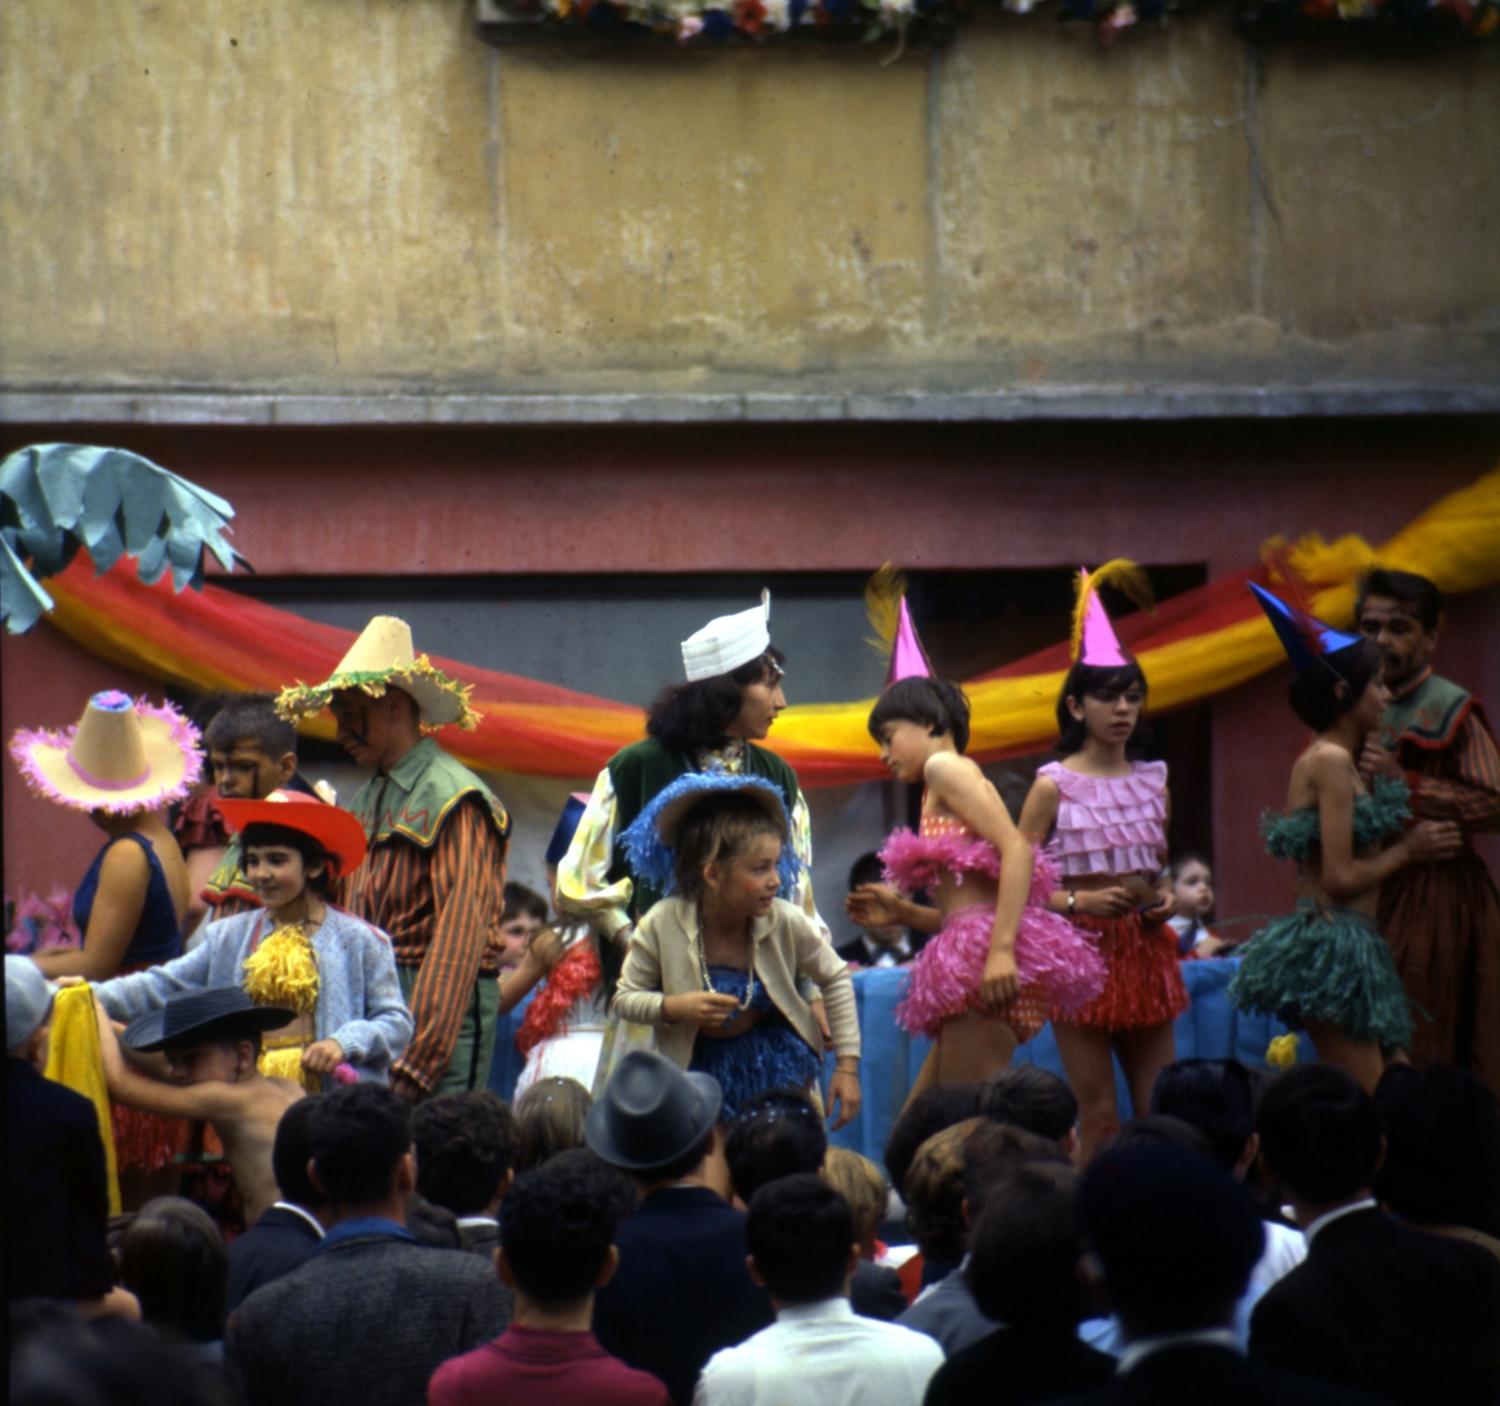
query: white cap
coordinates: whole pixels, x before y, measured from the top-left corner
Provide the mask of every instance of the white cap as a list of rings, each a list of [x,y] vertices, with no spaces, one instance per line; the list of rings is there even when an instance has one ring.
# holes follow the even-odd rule
[[[692,682],[724,675],[764,654],[770,645],[769,627],[770,594],[768,589],[762,589],[760,604],[747,610],[713,619],[681,644],[686,680]]]

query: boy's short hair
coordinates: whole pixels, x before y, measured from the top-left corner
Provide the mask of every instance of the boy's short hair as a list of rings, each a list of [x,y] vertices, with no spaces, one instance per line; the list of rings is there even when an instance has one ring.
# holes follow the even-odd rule
[[[503,885],[503,909],[501,921],[506,922],[523,913],[543,923],[548,920],[549,912],[547,901],[534,890],[518,882],[510,881]]]
[[[1150,1113],[1172,1116],[1196,1128],[1210,1140],[1216,1161],[1227,1169],[1235,1169],[1254,1130],[1253,1087],[1249,1070],[1236,1059],[1220,1060],[1194,1059],[1175,1061],[1160,1072],[1152,1091]]]
[[[968,1206],[968,1218],[971,1225],[977,1220],[991,1196],[1025,1166],[1039,1164],[1072,1165],[1058,1141],[1011,1124],[982,1119],[962,1144],[962,1194]]]
[[[341,1087],[320,1097],[312,1126],[312,1163],[329,1202],[335,1205],[357,1207],[381,1200],[390,1191],[396,1166],[412,1146],[410,1106],[387,1087],[369,1081]]]
[[[182,1334],[194,1342],[209,1342],[221,1337],[228,1279],[228,1256],[217,1226],[201,1207],[179,1196],[162,1196],[147,1202],[123,1233],[120,1248],[121,1281],[140,1301],[143,1319],[159,1328]]]
[[[1262,1153],[1274,1173],[1292,1194],[1309,1205],[1322,1206],[1344,1201],[1372,1188],[1380,1153],[1381,1126],[1374,1102],[1347,1073],[1326,1064],[1306,1064],[1284,1072],[1268,1084],[1256,1112],[1255,1125],[1260,1137]]]
[[[751,1199],[745,1235],[757,1270],[772,1297],[782,1304],[797,1305],[835,1297],[843,1293],[854,1242],[851,1214],[846,1200],[819,1176],[809,1173],[782,1177],[763,1186]]]
[[[1073,1130],[1078,1118],[1078,1103],[1067,1083],[1055,1075],[1033,1064],[1019,1064],[999,1071],[984,1084],[980,1098],[980,1109],[983,1116],[1059,1142]]]
[[[1408,608],[1428,631],[1435,629],[1440,622],[1444,603],[1441,590],[1430,580],[1416,573],[1378,567],[1373,569],[1359,582],[1356,615],[1361,613],[1366,600],[1372,596],[1396,600]]]
[[[847,887],[851,891],[865,884],[884,882],[884,867],[878,853],[871,851],[859,856],[852,864],[848,876]]]
[[[278,716],[271,694],[253,693],[234,697],[217,711],[204,733],[204,744],[209,750],[228,751],[239,741],[254,741],[269,759],[277,760],[289,752],[295,755],[297,750],[297,732],[295,726]]]
[[[313,1094],[292,1103],[283,1113],[276,1128],[271,1157],[273,1175],[282,1200],[305,1207],[317,1207],[325,1198],[308,1177],[307,1166],[313,1155],[312,1130],[321,1095]]]
[[[471,1090],[432,1097],[418,1104],[412,1112],[411,1127],[418,1160],[418,1192],[429,1201],[460,1216],[479,1214],[487,1208],[513,1164],[517,1140],[516,1121],[509,1106],[489,1090]]]
[[[827,1138],[822,1121],[808,1097],[799,1090],[782,1089],[763,1092],[745,1101],[729,1125],[725,1143],[725,1155],[735,1193],[747,1206],[756,1192],[767,1183],[796,1173],[815,1173],[822,1167],[827,1151]]]
[[[499,1242],[518,1288],[531,1299],[541,1304],[575,1302],[590,1293],[609,1254],[618,1220],[618,1188],[607,1178],[613,1170],[574,1159],[566,1163],[553,1162],[521,1174],[502,1200],[499,1215]]]
[[[974,1224],[969,1241],[970,1262],[965,1276],[979,1309],[990,1318],[1016,1328],[1034,1326],[1039,1329],[1072,1325],[1084,1315],[1084,1299],[1078,1271],[1083,1248],[1077,1213],[1077,1175],[1069,1164],[1037,1163],[1019,1167],[1004,1182],[1004,1194],[991,1197]]]
[[[970,730],[970,704],[962,689],[948,681],[934,678],[908,677],[888,686],[877,700],[867,720],[867,727],[872,736],[879,742],[881,729],[890,723],[908,721],[927,727],[932,736],[951,735],[956,749],[961,755],[966,751]]]
[[[824,1175],[831,1185],[843,1195],[850,1207],[856,1241],[862,1244],[876,1234],[885,1216],[889,1199],[889,1188],[884,1175],[873,1161],[850,1149],[829,1147],[824,1162]]]
[[[979,1112],[981,1085],[977,1083],[939,1085],[921,1094],[903,1110],[888,1136],[883,1152],[884,1164],[892,1185],[902,1197],[906,1198],[906,1178],[919,1147],[932,1135],[951,1125],[976,1116]]]
[[[908,1208],[908,1224],[920,1249],[928,1259],[959,1259],[968,1235],[963,1208],[966,1197],[964,1148],[970,1137],[988,1121],[976,1116],[946,1128],[930,1137],[918,1150],[907,1173],[902,1193]]]

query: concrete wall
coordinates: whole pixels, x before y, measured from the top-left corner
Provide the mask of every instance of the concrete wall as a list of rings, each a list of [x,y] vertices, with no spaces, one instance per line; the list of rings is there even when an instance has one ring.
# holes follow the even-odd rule
[[[227,0],[12,0],[0,9],[0,292],[0,383],[8,392],[265,392],[350,398],[340,408],[281,407],[268,415],[380,419],[371,395],[565,396],[545,414],[566,419],[578,397],[623,395],[597,416],[682,397],[676,413],[726,413],[692,396],[758,392],[834,395],[829,414],[854,413],[839,395],[1005,393],[1011,413],[1047,413],[1081,390],[1162,412],[1178,399],[1364,397],[1364,408],[1495,403],[1500,355],[1500,43],[1378,59],[1335,48],[1258,50],[1243,43],[1218,9],[1101,48],[1088,27],[1003,15],[989,2],[943,51],[867,46],[602,53],[568,45],[498,51],[476,39],[464,0],[348,0],[246,7]],[[481,418],[512,413],[485,400]]]

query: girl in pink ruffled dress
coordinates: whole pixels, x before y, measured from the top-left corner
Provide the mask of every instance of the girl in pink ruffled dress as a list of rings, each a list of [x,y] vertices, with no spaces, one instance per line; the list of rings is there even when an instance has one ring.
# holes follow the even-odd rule
[[[1057,882],[1055,868],[1022,838],[994,787],[964,754],[969,732],[969,702],[954,684],[926,677],[906,677],[885,689],[868,720],[884,761],[898,780],[924,785],[920,830],[893,832],[881,853],[888,881],[908,893],[924,889],[937,900],[936,912],[890,898],[873,886],[850,896],[854,906],[864,894],[873,921],[938,923],[936,932],[914,961],[896,1018],[903,1029],[935,1039],[936,1046],[910,1096],[934,1084],[982,1080],[1007,1064],[1017,1044],[1035,1036],[1056,1008],[1073,1011],[1094,998],[1104,983],[1104,966],[1085,933],[1043,906]]]
[[[1147,696],[1141,665],[1122,651],[1086,573],[1081,573],[1081,652],[1065,679],[1057,706],[1062,760],[1041,766],[1021,814],[1020,830],[1033,845],[1052,840],[1062,876],[1046,900],[1053,911],[1098,934],[1108,973],[1103,991],[1081,1010],[1055,1012],[1055,1032],[1066,1075],[1080,1106],[1080,1146],[1085,1160],[1097,1152],[1119,1126],[1112,1053],[1119,1057],[1136,1111],[1146,1111],[1157,1075],[1176,1056],[1172,1023],[1190,1004],[1178,964],[1176,934],[1165,923],[1176,907],[1170,890],[1158,891],[1155,880],[1166,858],[1166,826],[1169,809],[1165,763],[1131,759],[1132,741]],[[1112,563],[1094,576],[1126,570],[1140,572],[1128,563]]]

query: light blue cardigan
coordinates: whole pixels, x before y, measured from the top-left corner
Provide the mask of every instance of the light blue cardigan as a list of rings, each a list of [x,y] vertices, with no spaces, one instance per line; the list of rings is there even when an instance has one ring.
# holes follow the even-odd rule
[[[391,1064],[404,1052],[413,1035],[413,1023],[400,989],[390,941],[383,932],[351,914],[328,905],[325,919],[311,939],[319,971],[319,993],[313,1019],[316,1039],[334,1038],[361,1079],[387,1083]],[[261,936],[269,934],[268,914],[261,908],[210,923],[200,944],[189,952],[162,965],[96,985],[94,992],[112,1018],[126,1021],[163,1006],[167,998],[179,992],[242,984],[243,965]]]

